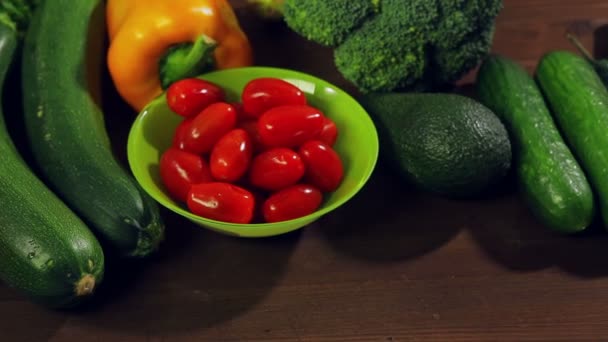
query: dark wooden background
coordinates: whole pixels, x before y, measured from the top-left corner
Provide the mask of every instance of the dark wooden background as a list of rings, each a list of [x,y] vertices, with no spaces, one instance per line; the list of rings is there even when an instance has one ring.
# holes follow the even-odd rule
[[[248,240],[222,236],[197,227],[165,211],[169,234],[160,254],[147,262],[130,264],[109,262],[106,279],[93,303],[75,312],[55,312],[33,305],[11,290],[0,284],[0,341],[373,341],[575,341],[608,339],[608,235],[598,223],[590,233],[575,237],[557,236],[536,222],[509,183],[497,196],[476,201],[452,201],[421,193],[401,183],[380,163],[368,185],[356,198],[336,212],[301,231],[270,239]],[[542,54],[551,49],[572,49],[564,37],[566,28],[579,34],[585,45],[600,56],[606,56],[608,3],[598,0],[507,0],[498,21],[494,50],[523,62],[531,72]],[[280,25],[263,25],[243,9],[243,1],[232,1],[255,50],[257,64],[291,68],[309,72],[352,90],[334,69],[330,50],[306,42]],[[108,107],[108,125],[119,153],[123,148],[130,118],[120,103]],[[464,86],[474,78],[472,74],[462,81]]]

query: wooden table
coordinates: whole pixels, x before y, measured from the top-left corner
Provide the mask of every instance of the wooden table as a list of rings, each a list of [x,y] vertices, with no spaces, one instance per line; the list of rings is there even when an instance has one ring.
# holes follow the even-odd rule
[[[0,286],[0,341],[413,341],[511,341],[530,340],[599,341],[608,339],[608,236],[597,223],[591,233],[576,237],[559,237],[536,222],[511,186],[498,195],[484,200],[452,201],[415,191],[402,183],[380,163],[368,185],[347,205],[304,230],[274,238],[259,240],[234,239],[201,229],[165,211],[168,228],[167,240],[158,256],[141,264],[109,263],[106,280],[91,306],[74,312],[55,312],[33,305],[8,288]],[[495,37],[495,51],[519,60],[532,70],[543,53],[552,49],[573,49],[562,35],[568,27],[580,35],[585,45],[599,54],[605,54],[608,38],[603,27],[608,21],[608,4],[599,0],[506,0]],[[255,48],[257,64],[291,68],[314,74],[345,88],[352,89],[335,71],[329,50],[307,42],[279,25],[263,25],[243,10],[243,1],[232,1]],[[124,146],[129,117],[108,113],[108,125],[117,146]],[[466,76],[463,85],[474,78]]]

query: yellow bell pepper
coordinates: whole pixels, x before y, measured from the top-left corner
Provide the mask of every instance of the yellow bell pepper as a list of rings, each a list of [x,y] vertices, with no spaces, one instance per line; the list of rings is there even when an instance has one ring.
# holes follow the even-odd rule
[[[106,21],[110,45],[107,58],[109,73],[120,96],[138,112],[148,103],[161,94],[163,89],[176,80],[201,73],[209,68],[222,69],[252,65],[252,50],[248,39],[239,24],[233,9],[227,0],[108,0],[106,7]]]

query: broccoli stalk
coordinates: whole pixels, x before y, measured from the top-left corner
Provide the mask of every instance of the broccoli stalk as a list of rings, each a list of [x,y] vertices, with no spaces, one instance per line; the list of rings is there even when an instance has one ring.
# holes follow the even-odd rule
[[[390,91],[403,89],[432,90],[455,81],[472,69],[489,53],[492,45],[495,19],[502,8],[503,0],[285,0],[283,11],[285,23],[294,31],[310,40],[326,46],[334,47],[334,58],[336,66],[345,78],[363,92]]]

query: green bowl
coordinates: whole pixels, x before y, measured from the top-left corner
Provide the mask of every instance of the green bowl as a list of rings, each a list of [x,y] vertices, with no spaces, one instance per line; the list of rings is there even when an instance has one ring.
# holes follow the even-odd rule
[[[185,205],[171,199],[160,180],[158,163],[162,152],[171,145],[173,132],[183,118],[169,111],[164,94],[149,103],[136,118],[129,133],[127,150],[129,165],[136,179],[147,193],[163,206],[201,226],[221,233],[243,237],[264,237],[282,234],[304,227],[341,206],[354,196],[367,182],[377,162],[379,145],[376,129],[371,119],[363,108],[348,94],[334,85],[315,77],[296,71],[265,67],[244,67],[210,72],[199,77],[224,87],[229,101],[239,100],[239,96],[246,83],[254,78],[265,77],[274,77],[283,79],[297,86],[305,93],[310,104],[320,109],[337,124],[339,135],[334,147],[343,160],[345,173],[341,185],[336,191],[326,194],[322,206],[312,214],[292,220],[274,223],[236,224],[208,219],[192,214]]]

